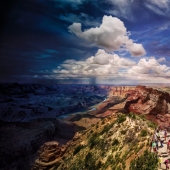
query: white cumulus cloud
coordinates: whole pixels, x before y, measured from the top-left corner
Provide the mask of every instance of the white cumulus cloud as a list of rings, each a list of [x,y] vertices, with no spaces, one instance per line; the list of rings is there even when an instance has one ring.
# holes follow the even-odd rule
[[[102,49],[99,49],[95,55],[90,57],[85,60],[78,61],[76,60],[65,60],[61,65],[56,68],[58,69],[53,70],[53,78],[80,78],[78,79],[87,78],[95,78],[102,81],[104,84],[104,80],[110,80],[114,79],[114,81],[118,81],[137,82],[148,82],[150,83],[155,82],[153,83],[166,82],[164,83],[170,82],[170,67],[164,64],[160,64],[160,60],[164,60],[164,58],[157,59],[153,57],[140,59],[137,63],[129,59],[121,57],[116,54],[110,54],[106,52]]]
[[[162,57],[157,60],[159,62],[165,62],[166,61],[165,57]]]
[[[82,23],[74,23],[68,27],[69,31],[79,37],[97,45],[97,46],[102,47],[107,51],[112,51],[120,49],[122,46],[128,49],[132,56],[141,56],[146,54],[145,50],[142,45],[143,44],[139,44],[133,43],[133,40],[129,39],[129,32],[127,32],[126,28],[121,20],[115,17],[109,16],[104,16],[101,24],[100,27],[91,28],[84,31],[82,31],[81,24]]]
[[[120,69],[126,69],[130,67],[135,65],[135,62],[126,58],[122,58],[120,57],[116,54],[109,54],[104,51],[105,50],[99,49],[95,55],[96,56],[92,56],[83,61],[69,60],[64,61],[57,69],[56,69],[52,71],[58,75],[58,77],[104,77],[106,76],[107,77],[112,76],[110,77],[116,76],[119,72]]]
[[[138,44],[134,43],[129,45],[127,43],[127,48],[132,56],[140,56],[146,53],[144,48],[143,48],[142,44]]]
[[[136,66],[133,66],[128,70],[127,75],[131,77],[134,77],[136,79],[146,79],[144,80],[148,79],[149,81],[150,77],[152,79],[165,78],[170,76],[170,67],[165,66],[167,65],[162,65],[154,58],[149,58],[148,60],[144,58],[142,60],[141,58]]]

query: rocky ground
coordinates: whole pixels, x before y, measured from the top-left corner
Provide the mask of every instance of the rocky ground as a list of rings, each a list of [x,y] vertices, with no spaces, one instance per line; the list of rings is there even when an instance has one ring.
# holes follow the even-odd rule
[[[130,117],[123,115],[119,114],[117,118],[115,116],[111,116],[100,121],[95,125],[88,129],[84,131],[77,133],[72,140],[68,142],[65,146],[59,147],[56,142],[47,143],[43,145],[39,151],[39,156],[36,160],[34,165],[32,166],[32,170],[37,170],[41,169],[46,170],[48,169],[53,170],[60,170],[67,169],[71,170],[76,169],[76,170],[97,169],[102,169],[109,170],[114,169],[129,170],[130,162],[136,158],[141,156],[145,150],[150,150],[150,144],[151,140],[150,136],[153,134],[155,126],[150,122],[139,117],[134,116]]]

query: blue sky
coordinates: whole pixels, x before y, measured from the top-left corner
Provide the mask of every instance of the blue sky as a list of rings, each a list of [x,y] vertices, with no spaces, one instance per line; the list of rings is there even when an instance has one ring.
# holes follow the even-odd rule
[[[170,83],[170,61],[169,57],[170,53],[170,0],[99,0],[29,0],[25,1],[19,0],[15,2],[11,0],[7,2],[3,1],[0,4],[1,11],[2,25],[0,37],[0,54],[1,58],[0,67],[0,81],[34,82],[63,83],[104,84],[122,84],[161,83]]]

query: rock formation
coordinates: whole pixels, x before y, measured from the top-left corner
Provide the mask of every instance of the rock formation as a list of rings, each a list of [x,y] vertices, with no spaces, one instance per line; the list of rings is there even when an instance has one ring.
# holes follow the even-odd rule
[[[170,122],[170,95],[168,92],[162,91],[155,89],[143,86],[137,86],[135,90],[131,92],[126,101],[124,108],[127,112],[132,112],[138,114],[143,114],[155,121],[161,125],[168,127]]]
[[[66,148],[64,147],[59,147],[59,146],[58,142],[52,141],[53,142],[48,142],[41,146],[40,150],[38,152],[39,157],[36,161],[34,167],[33,165],[32,170],[47,170],[54,166],[56,164],[60,161],[60,157],[62,157],[65,152]]]
[[[116,86],[111,88],[112,94],[114,96],[125,97],[135,89],[135,86]]]

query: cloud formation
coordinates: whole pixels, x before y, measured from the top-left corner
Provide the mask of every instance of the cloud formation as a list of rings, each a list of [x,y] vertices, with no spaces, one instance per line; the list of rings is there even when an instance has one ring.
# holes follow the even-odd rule
[[[68,28],[70,32],[75,34],[78,37],[86,40],[97,45],[97,46],[102,47],[107,51],[112,51],[120,49],[120,47],[122,47],[127,48],[132,56],[141,56],[146,54],[145,50],[142,45],[143,44],[139,44],[133,43],[133,40],[129,39],[129,32],[127,32],[126,27],[125,27],[123,22],[117,18],[116,17],[108,16],[104,16],[101,24],[100,27],[92,28],[88,29],[83,32],[81,27],[81,23],[74,23],[68,27]]]
[[[65,60],[57,69],[53,70],[53,73],[56,78],[90,78],[107,79],[123,80],[132,81],[144,81],[149,82],[154,81],[152,82],[161,81],[159,80],[167,82],[167,78],[170,78],[170,67],[167,66],[158,62],[164,61],[164,57],[157,60],[153,57],[140,59],[137,63],[129,59],[120,57],[116,54],[109,54],[104,51],[105,50],[99,49],[95,55],[90,57],[83,61],[69,60]]]
[[[168,0],[146,0],[145,2],[145,6],[149,9],[155,13],[157,13],[159,15],[168,16],[170,13],[169,9],[170,5],[170,1]]]
[[[112,4],[113,8],[110,10],[104,10],[105,12],[118,17],[121,18],[131,21],[134,21],[135,19],[135,17],[133,13],[133,4],[132,6],[133,0],[130,1],[132,2],[125,0],[107,0],[106,2],[110,4]]]
[[[157,60],[160,64],[160,62],[165,62],[166,61],[165,57],[162,57]]]
[[[65,0],[63,1],[53,0],[56,1],[57,5],[60,7],[65,8],[65,5],[69,5],[70,6],[74,9],[79,9],[79,6],[82,5],[85,0]]]
[[[62,14],[58,17],[59,19],[70,23],[75,22],[83,22],[83,24],[85,24],[87,26],[98,26],[99,24],[99,22],[95,20],[94,19],[93,17],[88,15],[84,13],[81,13],[78,15],[71,13],[65,13],[67,14]]]
[[[52,71],[58,75],[58,77],[102,77],[114,76],[118,74],[120,69],[126,69],[136,64],[131,60],[124,58],[119,57],[117,54],[109,54],[104,51],[105,50],[99,49],[95,55],[88,58],[84,61],[68,60],[64,61],[64,63],[59,66],[56,70],[54,70]]]
[[[157,62],[159,61],[154,58],[150,58],[148,59],[142,58],[144,59],[140,59],[137,65],[132,67],[128,70],[126,75],[124,76],[129,77],[138,80],[145,80],[149,81],[153,80],[158,81],[161,79],[163,79],[165,80],[170,77],[170,67],[165,66],[167,65],[162,65]]]

